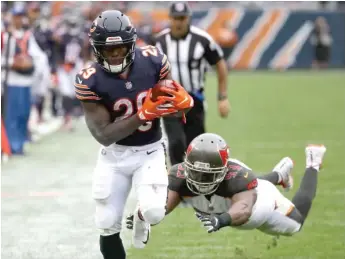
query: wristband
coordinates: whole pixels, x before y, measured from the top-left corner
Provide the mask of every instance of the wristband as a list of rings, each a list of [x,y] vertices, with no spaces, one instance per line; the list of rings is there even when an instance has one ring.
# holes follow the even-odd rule
[[[227,99],[227,95],[222,93],[218,93],[218,101],[221,101]]]
[[[229,213],[224,213],[220,215],[219,214],[218,218],[220,226],[220,228],[222,227],[231,226],[232,220],[232,219]]]

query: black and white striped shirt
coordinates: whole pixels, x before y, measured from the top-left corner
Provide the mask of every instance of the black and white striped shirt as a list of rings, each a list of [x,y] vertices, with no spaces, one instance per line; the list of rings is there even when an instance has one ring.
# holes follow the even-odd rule
[[[170,28],[164,30],[159,33],[156,38],[156,46],[167,55],[171,65],[172,78],[180,83],[189,93],[195,93],[203,89],[205,80],[205,73],[207,70],[207,61],[210,65],[214,65],[223,58],[223,52],[220,47],[207,32],[194,26],[190,26],[190,30],[186,37],[179,39],[174,39],[170,33]]]

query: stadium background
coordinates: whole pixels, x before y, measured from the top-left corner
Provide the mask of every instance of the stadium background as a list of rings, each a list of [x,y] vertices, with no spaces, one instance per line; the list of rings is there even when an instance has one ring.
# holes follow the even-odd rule
[[[160,225],[154,228],[151,241],[145,250],[130,249],[130,233],[125,230],[123,234],[130,258],[275,258],[343,258],[345,251],[345,211],[344,207],[345,181],[343,176],[345,139],[345,73],[345,16],[342,3],[295,2],[258,2],[254,4],[249,2],[230,3],[224,2],[191,2],[194,24],[207,30],[224,47],[229,67],[229,94],[233,112],[227,120],[217,117],[216,93],[217,83],[215,75],[210,71],[207,82],[207,130],[223,135],[231,146],[233,156],[243,161],[259,172],[269,171],[284,156],[290,156],[296,161],[295,176],[295,189],[286,196],[291,197],[298,185],[304,169],[304,145],[312,142],[323,143],[328,147],[325,168],[320,175],[319,187],[313,209],[301,233],[294,237],[275,240],[258,232],[241,232],[229,229],[210,236],[205,233],[189,208],[180,208]],[[98,145],[87,131],[82,117],[78,116],[75,122],[75,130],[71,132],[62,129],[63,122],[61,114],[53,117],[50,110],[51,94],[47,92],[43,121],[38,122],[36,109],[32,109],[29,128],[34,137],[27,143],[25,155],[12,157],[7,161],[4,155],[1,173],[2,258],[100,258],[97,245],[97,232],[93,225],[93,206],[90,193],[92,171],[96,158]],[[169,2],[115,2],[104,1],[91,4],[76,2],[41,2],[41,21],[47,21],[52,31],[57,31],[61,23],[71,17],[78,17],[79,32],[87,39],[84,28],[91,13],[110,8],[122,9],[132,17],[142,39],[148,39],[154,33],[168,25],[166,8]],[[333,38],[329,68],[320,70],[312,69],[313,49],[310,38],[314,21],[319,15],[326,18]],[[12,6],[21,2],[14,2],[4,6],[2,1],[2,33],[7,27],[3,25],[10,19]],[[127,212],[133,208],[134,200],[130,197]],[[51,84],[47,88],[60,86]]]

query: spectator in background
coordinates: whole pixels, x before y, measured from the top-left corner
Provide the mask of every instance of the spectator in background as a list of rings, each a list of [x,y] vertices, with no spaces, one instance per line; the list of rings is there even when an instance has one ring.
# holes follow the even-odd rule
[[[65,18],[65,24],[61,27],[59,33],[55,36],[58,44],[58,66],[57,73],[59,85],[59,90],[62,96],[62,103],[64,114],[64,120],[63,129],[70,131],[74,130],[73,121],[73,117],[80,115],[80,102],[76,99],[74,87],[75,75],[80,72],[84,65],[84,61],[82,49],[84,45],[84,38],[82,32],[83,29],[77,17],[70,15]]]
[[[43,59],[43,62],[39,64],[40,67],[35,70],[33,87],[32,92],[33,106],[37,109],[38,115],[38,123],[43,122],[43,108],[45,97],[51,84],[51,76],[50,78],[51,71],[50,67],[54,67],[54,44],[52,40],[52,34],[48,27],[48,21],[43,19],[39,19],[41,15],[41,9],[39,3],[31,2],[28,6],[28,23],[27,28],[31,30],[34,36],[37,43],[42,50],[45,54]]]
[[[3,51],[6,55],[2,55],[2,88],[4,113],[3,114],[8,138],[10,143],[12,154],[24,154],[24,144],[27,139],[27,130],[30,113],[31,103],[31,88],[33,83],[35,67],[41,62],[44,57],[44,53],[39,48],[32,34],[29,30],[25,30],[23,26],[23,19],[25,15],[24,7],[15,7],[12,11],[12,15],[10,23],[6,31],[3,35]]]
[[[327,68],[330,56],[330,52],[332,41],[332,37],[330,31],[329,26],[325,18],[323,17],[319,17],[315,20],[314,25],[314,29],[311,36],[311,42],[314,47],[314,56],[313,67],[316,68]]]
[[[1,2],[1,30],[2,32],[7,29],[9,22],[8,7],[8,3],[6,2]]]
[[[87,6],[83,8],[82,13],[84,21],[82,30],[83,40],[82,54],[84,61],[84,67],[86,67],[89,63],[93,61],[93,52],[92,47],[89,43],[89,38],[88,36],[90,28],[93,22],[96,18],[98,14],[102,12],[102,7],[97,4],[92,4],[89,6]]]

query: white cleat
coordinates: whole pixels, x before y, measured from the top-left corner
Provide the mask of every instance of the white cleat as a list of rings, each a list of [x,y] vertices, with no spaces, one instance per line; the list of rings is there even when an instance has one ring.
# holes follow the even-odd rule
[[[151,228],[150,224],[147,223],[139,218],[138,211],[139,213],[139,208],[137,208],[134,213],[133,222],[133,230],[132,243],[135,248],[141,249],[145,247],[149,240],[150,234],[150,228]]]
[[[310,144],[312,145],[308,145],[305,149],[306,159],[306,168],[310,168],[311,167],[319,171],[322,165],[324,155],[326,151],[326,147],[324,145],[320,145]]]
[[[294,166],[294,163],[292,159],[288,157],[286,157],[282,159],[281,160],[274,168],[273,171],[278,173],[279,175],[279,183],[283,188],[286,191],[290,191],[293,187],[293,183],[292,170]]]

